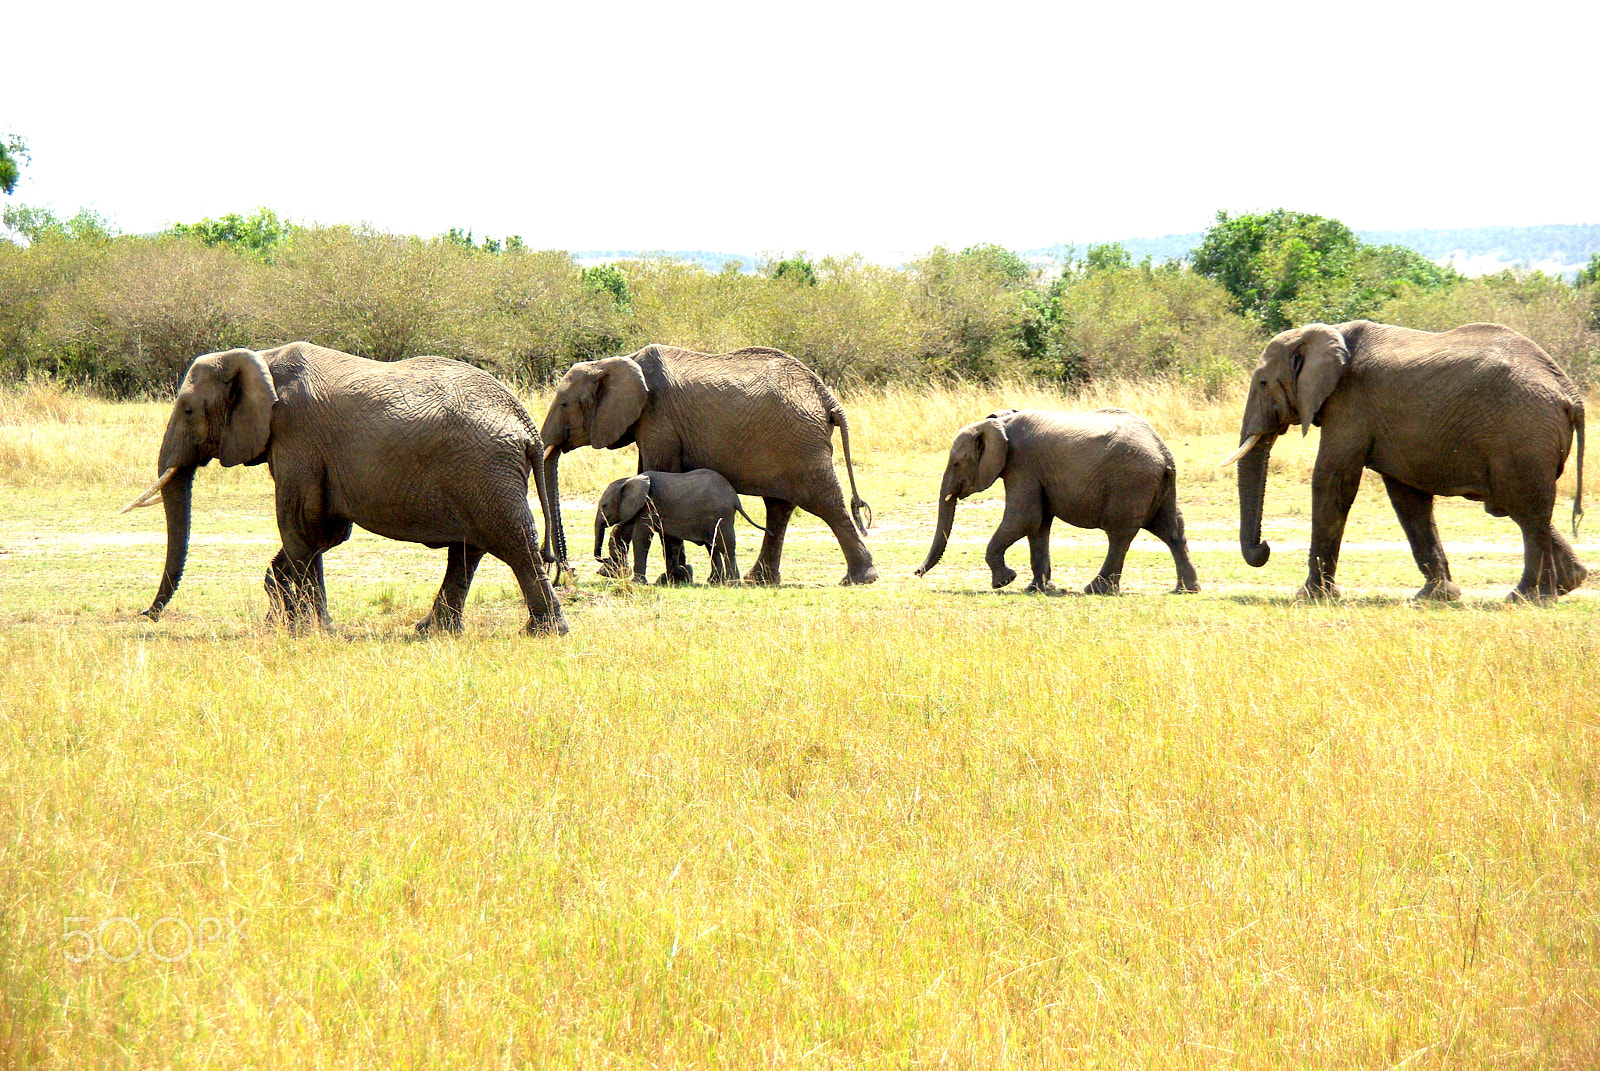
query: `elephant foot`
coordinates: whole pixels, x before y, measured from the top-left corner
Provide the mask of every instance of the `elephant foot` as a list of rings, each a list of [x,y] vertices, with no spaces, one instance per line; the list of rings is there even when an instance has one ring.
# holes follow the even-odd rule
[[[458,614],[442,613],[436,609],[427,616],[416,623],[415,630],[419,635],[426,636],[438,632],[457,634],[461,633],[463,629],[462,617]]]
[[[777,587],[780,583],[780,569],[775,565],[768,565],[759,561],[745,574],[744,583],[752,585]]]
[[[601,563],[597,573],[600,577],[610,579],[620,579],[624,577],[626,572],[626,563],[610,559],[601,559]]]
[[[1418,600],[1428,600],[1444,602],[1453,602],[1459,600],[1461,596],[1461,588],[1449,579],[1437,580],[1429,579],[1424,585],[1413,597]]]
[[[1015,580],[1017,573],[1009,567],[1003,565],[992,571],[991,585],[993,589],[1000,589],[1005,587]]]
[[[1119,578],[1113,578],[1098,574],[1084,589],[1086,594],[1095,595],[1120,595],[1120,583]]]
[[[1566,595],[1584,584],[1588,573],[1587,569],[1575,560],[1563,567],[1557,567],[1557,594]]]
[[[1296,598],[1302,601],[1327,601],[1339,599],[1341,595],[1340,588],[1330,580],[1319,585],[1307,580],[1296,592]]]
[[[669,571],[660,575],[654,583],[658,586],[689,586],[693,584],[692,571],[681,572]]]
[[[841,581],[841,586],[863,585],[872,584],[880,578],[875,565],[868,565],[864,569],[849,572]]]
[[[1201,589],[1197,581],[1180,581],[1171,592],[1171,594],[1181,595],[1198,593]]]
[[[1047,580],[1034,579],[1025,589],[1025,593],[1044,594],[1055,594],[1059,593],[1057,588]]]
[[[563,614],[558,610],[553,614],[545,616],[532,616],[522,630],[525,635],[536,636],[565,636],[571,631]]]

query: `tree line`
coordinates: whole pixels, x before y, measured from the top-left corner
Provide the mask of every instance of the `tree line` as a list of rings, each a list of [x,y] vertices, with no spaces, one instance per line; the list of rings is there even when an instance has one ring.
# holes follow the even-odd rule
[[[462,229],[428,239],[359,227],[294,225],[266,209],[175,226],[157,235],[122,235],[91,211],[64,220],[45,210],[14,204],[3,211],[10,240],[0,240],[0,379],[54,378],[120,396],[163,395],[194,355],[235,346],[265,347],[298,338],[386,361],[433,353],[463,359],[524,385],[547,382],[575,361],[621,353],[655,340],[714,352],[767,344],[797,355],[833,384],[846,387],[900,381],[1030,377],[1070,384],[1106,379],[1166,379],[1210,395],[1234,389],[1270,334],[1290,324],[1365,318],[1435,330],[1483,320],[1505,323],[1537,340],[1587,386],[1600,377],[1600,254],[1572,281],[1518,270],[1469,280],[1404,246],[1367,244],[1337,220],[1290,211],[1218,216],[1186,261],[1136,261],[1117,243],[1066,250],[1055,263],[1040,266],[997,244],[935,250],[901,266],[884,266],[856,257],[774,257],[752,272],[736,261],[717,272],[663,256],[584,266],[564,251],[530,249],[519,238],[477,239]]]

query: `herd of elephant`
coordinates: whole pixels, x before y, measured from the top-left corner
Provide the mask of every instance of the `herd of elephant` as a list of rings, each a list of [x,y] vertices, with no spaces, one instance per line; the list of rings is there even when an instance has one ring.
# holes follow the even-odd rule
[[[828,523],[847,561],[846,585],[879,578],[865,539],[872,513],[857,491],[845,410],[815,373],[782,351],[758,347],[715,356],[662,345],[573,366],[563,377],[539,429],[509,388],[474,366],[433,356],[384,364],[298,341],[269,351],[229,350],[194,359],[181,382],[158,455],[159,480],[123,510],[162,501],[168,548],[157,594],[144,615],[157,620],[180,582],[187,557],[194,472],[208,462],[270,466],[282,545],[267,570],[268,619],[292,626],[329,625],[322,555],[348,538],[353,527],[449,552],[445,577],[420,630],[458,630],[474,571],[486,552],[512,568],[528,606],[528,632],[564,634],[569,630],[546,564],[571,574],[560,504],[559,459],[568,450],[638,448],[638,474],[608,487],[597,511],[595,553],[606,575],[622,575],[631,545],[634,577],[642,579],[651,535],[661,534],[668,581],[692,580],[683,542],[709,546],[714,583],[739,580],[732,525],[739,494],[760,496],[766,508],[761,549],[744,582],[778,584],[785,531],[797,506]],[[1524,570],[1511,599],[1551,600],[1580,586],[1587,573],[1552,522],[1557,482],[1577,436],[1577,484],[1571,524],[1581,516],[1584,409],[1581,394],[1558,364],[1533,341],[1501,325],[1473,324],[1438,333],[1358,321],[1288,330],[1269,341],[1250,383],[1237,452],[1222,464],[1238,463],[1241,552],[1251,566],[1265,565],[1270,552],[1260,535],[1268,462],[1274,440],[1296,424],[1323,428],[1312,477],[1312,530],[1304,597],[1336,597],[1335,574],[1344,527],[1364,468],[1380,473],[1425,582],[1418,598],[1459,598],[1434,519],[1434,496],[1462,496],[1516,522],[1524,539]],[[1004,555],[1023,536],[1029,540],[1033,591],[1050,588],[1049,534],[1053,519],[1106,532],[1109,552],[1086,591],[1116,593],[1128,544],[1142,528],[1168,545],[1177,569],[1176,593],[1199,590],[1184,534],[1172,455],[1149,423],[1122,409],[1087,412],[997,411],[956,433],[940,488],[936,531],[919,576],[941,560],[959,500],[1004,480],[1005,512],[985,552],[995,588],[1016,578]],[[839,429],[850,488],[848,507],[833,462],[832,430]],[[529,507],[530,472],[541,504],[544,541]]]

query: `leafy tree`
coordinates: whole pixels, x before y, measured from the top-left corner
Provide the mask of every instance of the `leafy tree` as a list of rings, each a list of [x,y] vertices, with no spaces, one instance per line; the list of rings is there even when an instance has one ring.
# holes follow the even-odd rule
[[[631,296],[626,276],[616,265],[607,264],[582,268],[581,277],[583,282],[590,290],[610,294],[618,310],[625,312],[631,310]]]
[[[917,291],[917,312],[926,324],[920,355],[926,368],[937,373],[984,379],[1021,372],[1044,354],[1045,326],[1042,313],[1043,295],[1036,281],[1038,272],[1016,253],[995,244],[971,246],[954,255],[940,246],[910,265],[910,278]]]
[[[1018,254],[997,244],[988,243],[967,247],[960,252],[957,259],[1008,289],[1030,288],[1034,285],[1037,273],[1034,267]]]
[[[770,278],[775,279],[788,279],[801,286],[817,286],[818,279],[812,263],[801,254],[791,258],[780,260],[772,265]]]
[[[1274,332],[1291,325],[1283,307],[1301,294],[1301,290],[1345,273],[1360,242],[1349,228],[1334,219],[1279,208],[1268,213],[1231,216],[1220,210],[1213,226],[1207,230],[1192,255],[1193,271],[1219,282],[1232,297],[1237,311],[1257,319]]]
[[[1578,271],[1574,284],[1581,287],[1592,286],[1600,282],[1600,253],[1595,253],[1590,256],[1587,265]]]
[[[1337,322],[1375,316],[1386,302],[1410,290],[1430,290],[1452,285],[1462,279],[1454,269],[1437,265],[1415,250],[1399,245],[1365,245],[1346,225],[1330,218],[1278,209],[1268,213],[1233,217],[1222,211],[1192,255],[1194,271],[1220,282],[1233,298],[1236,309],[1274,331],[1309,321]]]
[[[12,205],[0,212],[0,220],[6,228],[22,235],[32,244],[50,238],[70,240],[104,240],[116,235],[116,229],[110,221],[89,208],[83,208],[70,219],[63,221],[47,208],[24,205]]]
[[[258,207],[254,214],[247,217],[232,212],[218,219],[205,218],[194,224],[175,224],[167,233],[178,236],[195,236],[209,246],[225,246],[264,257],[270,256],[293,232],[293,225],[281,219],[270,208]]]
[[[13,193],[20,176],[21,167],[26,165],[31,160],[26,142],[21,136],[13,134],[0,135],[0,191],[8,195]]]
[[[1131,256],[1121,243],[1113,242],[1101,244],[1093,244],[1088,247],[1083,265],[1085,271],[1091,274],[1128,268],[1132,266]]]

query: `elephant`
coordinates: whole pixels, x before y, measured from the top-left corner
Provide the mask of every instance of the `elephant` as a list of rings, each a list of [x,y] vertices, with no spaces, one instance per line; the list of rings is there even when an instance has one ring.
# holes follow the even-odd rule
[[[1018,575],[1004,563],[1006,550],[1025,535],[1029,539],[1033,577],[1028,592],[1052,591],[1049,533],[1055,517],[1081,528],[1099,528],[1108,535],[1108,553],[1097,574],[1084,589],[1087,594],[1118,594],[1126,551],[1140,528],[1150,532],[1167,544],[1177,568],[1176,594],[1199,591],[1196,573],[1189,557],[1182,514],[1177,503],[1175,462],[1163,441],[1146,420],[1124,409],[1106,408],[1089,412],[999,411],[957,432],[942,479],[937,527],[932,545],[917,575],[926,575],[942,558],[953,524],[956,502],[1005,480],[1005,512],[985,551],[994,589],[1008,585]]]
[[[1574,535],[1581,512],[1584,409],[1581,394],[1558,364],[1534,342],[1502,324],[1476,323],[1437,333],[1359,320],[1331,326],[1315,323],[1284,331],[1268,342],[1250,385],[1241,426],[1239,450],[1221,464],[1238,463],[1241,555],[1257,568],[1268,562],[1271,547],[1260,539],[1268,461],[1274,441],[1294,424],[1322,429],[1312,477],[1312,517],[1307,579],[1298,592],[1304,598],[1338,597],[1335,574],[1347,516],[1366,468],[1380,474],[1425,583],[1415,597],[1446,601],[1460,598],[1434,520],[1434,496],[1458,496],[1480,503],[1491,516],[1513,518],[1523,533],[1524,569],[1510,600],[1553,599],[1578,587],[1588,573],[1551,523],[1557,485],[1575,433],[1577,440],[1577,488],[1573,508]]]
[[[757,529],[761,527],[744,511],[730,483],[718,473],[704,468],[685,473],[647,472],[613,481],[601,496],[595,518],[595,558],[601,560],[607,528],[616,525],[619,541],[632,541],[634,580],[643,584],[652,532],[709,548],[712,557],[711,584],[739,583],[734,526],[735,510]]]
[[[196,357],[181,381],[160,449],[157,482],[121,512],[161,500],[166,514],[167,552],[158,592],[144,616],[157,621],[182,578],[188,549],[193,481],[197,468],[216,458],[224,466],[267,464],[273,479],[281,545],[265,576],[270,621],[330,627],[323,577],[323,552],[347,540],[354,524],[388,538],[449,549],[445,579],[418,631],[458,631],[472,576],[486,551],[505,562],[516,576],[530,613],[525,632],[567,634],[568,626],[538,551],[538,531],[528,505],[528,476],[533,471],[545,512],[549,504],[539,464],[543,446],[531,419],[512,392],[489,374],[456,360],[426,356],[385,364],[299,341],[260,352],[242,348]]]
[[[681,472],[706,467],[724,475],[737,493],[763,497],[766,507],[765,535],[758,558],[744,579],[755,584],[778,585],[784,536],[795,506],[812,513],[828,523],[848,563],[844,584],[872,584],[879,576],[863,537],[871,524],[871,508],[859,496],[854,477],[848,424],[842,406],[816,373],[781,350],[755,347],[722,354],[707,354],[653,343],[631,354],[574,364],[559,381],[541,429],[545,448],[545,476],[554,504],[548,537],[561,535],[558,465],[561,454],[586,445],[605,450],[638,445],[638,472]],[[848,510],[833,464],[832,429],[838,427],[852,494]],[[688,580],[681,539],[665,537],[664,548],[670,577]]]

